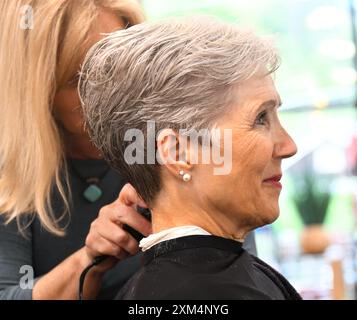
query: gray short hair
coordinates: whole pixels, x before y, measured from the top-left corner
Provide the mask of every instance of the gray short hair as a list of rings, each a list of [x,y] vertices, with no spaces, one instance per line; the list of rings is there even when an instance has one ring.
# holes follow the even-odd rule
[[[253,32],[207,17],[191,17],[140,24],[125,30],[116,31],[92,47],[85,59],[80,77],[79,88],[86,124],[93,142],[103,153],[111,165],[116,169],[133,185],[144,200],[150,203],[160,189],[160,172],[158,164],[138,164],[128,165],[124,159],[124,152],[126,145],[123,138],[127,129],[136,128],[146,133],[146,121],[155,121],[157,131],[164,128],[179,129],[212,129],[219,117],[226,112],[234,100],[233,89],[243,81],[249,78],[263,68],[269,73],[275,71],[279,64],[279,59],[270,39],[256,36]]]

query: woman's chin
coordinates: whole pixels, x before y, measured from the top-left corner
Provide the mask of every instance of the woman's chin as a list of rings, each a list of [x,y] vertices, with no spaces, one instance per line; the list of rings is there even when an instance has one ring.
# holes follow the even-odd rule
[[[280,212],[279,207],[275,208],[270,208],[265,211],[263,212],[265,212],[261,217],[261,224],[259,227],[270,224],[276,221],[278,218],[280,214]]]
[[[280,214],[280,211],[278,207],[277,209],[269,214],[266,224],[270,224],[276,221],[278,218]]]

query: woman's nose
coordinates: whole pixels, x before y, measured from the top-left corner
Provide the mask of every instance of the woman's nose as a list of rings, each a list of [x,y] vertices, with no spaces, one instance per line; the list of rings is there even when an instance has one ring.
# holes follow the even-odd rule
[[[274,152],[274,158],[279,158],[283,159],[284,158],[288,158],[294,156],[297,152],[297,147],[294,141],[291,137],[283,127],[280,127],[280,128],[277,141],[275,145]]]

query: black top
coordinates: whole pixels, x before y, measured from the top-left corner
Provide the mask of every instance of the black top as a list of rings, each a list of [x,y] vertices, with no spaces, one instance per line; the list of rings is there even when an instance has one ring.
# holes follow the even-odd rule
[[[18,282],[24,274],[19,273],[21,266],[27,265],[33,268],[35,279],[47,273],[73,253],[84,246],[86,237],[89,231],[91,222],[97,218],[100,208],[116,200],[125,182],[114,170],[110,170],[105,174],[108,168],[104,160],[69,160],[70,164],[76,168],[77,174],[69,165],[70,186],[72,193],[72,201],[70,209],[70,215],[59,224],[63,226],[67,225],[65,237],[59,237],[47,232],[41,225],[37,218],[26,231],[27,239],[19,233],[15,222],[5,227],[2,223],[4,217],[0,216],[0,299],[32,299],[32,289],[21,289]],[[140,254],[124,260],[105,274],[102,287],[97,299],[112,299],[125,282],[140,268]],[[104,176],[98,184],[104,193],[96,202],[92,203],[85,199],[82,194],[88,184],[82,179],[94,176],[100,177]],[[59,217],[63,210],[63,204],[57,191],[53,195],[53,206],[55,215]]]
[[[32,299],[32,290],[27,288],[21,288],[18,283],[22,277],[28,275],[29,267],[33,271],[35,280],[50,271],[70,255],[84,246],[86,237],[89,231],[91,222],[96,219],[100,209],[105,205],[109,204],[116,200],[122,187],[125,183],[121,177],[115,171],[111,170],[106,174],[107,166],[104,160],[69,160],[70,187],[72,192],[72,202],[69,216],[61,222],[62,227],[68,224],[65,237],[58,237],[46,231],[37,218],[26,231],[27,239],[19,233],[16,223],[5,226],[3,224],[3,218],[0,214],[0,299]],[[105,274],[101,290],[97,299],[113,299],[118,291],[124,284],[140,267],[141,252],[135,256],[124,260]],[[96,176],[100,177],[104,176],[98,184],[103,192],[103,196],[93,203],[87,201],[82,195],[87,185],[78,175],[85,178]],[[55,215],[59,217],[64,209],[57,190],[53,195],[53,207]],[[255,252],[254,236],[244,242],[250,252]],[[76,167],[77,173],[71,168]],[[23,271],[22,266],[27,266]]]
[[[247,300],[258,299],[298,300],[302,298],[284,277],[261,260],[249,254],[242,246],[240,242],[215,236],[201,235],[192,235],[162,242],[145,251],[142,260],[143,268],[133,276],[118,294],[116,298],[125,300],[148,299],[158,300],[173,299],[242,299]]]

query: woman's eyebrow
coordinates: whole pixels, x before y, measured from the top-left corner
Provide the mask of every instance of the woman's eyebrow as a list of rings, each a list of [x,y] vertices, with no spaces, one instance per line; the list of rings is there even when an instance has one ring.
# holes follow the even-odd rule
[[[278,100],[274,99],[271,99],[266,101],[259,105],[258,110],[261,110],[267,108],[272,108],[277,107],[277,108],[281,106],[282,104],[281,99],[280,101],[280,97]]]

